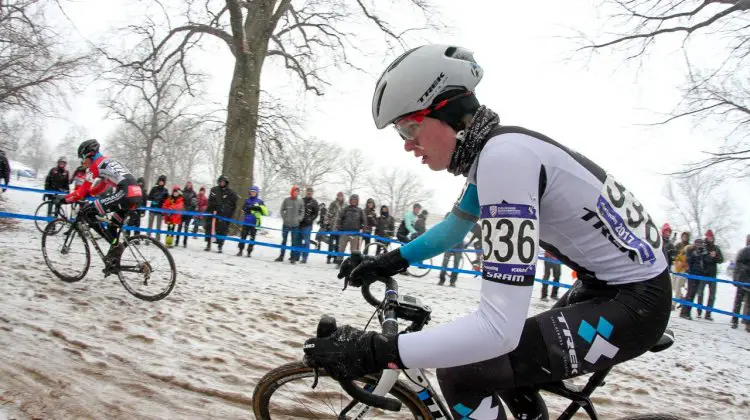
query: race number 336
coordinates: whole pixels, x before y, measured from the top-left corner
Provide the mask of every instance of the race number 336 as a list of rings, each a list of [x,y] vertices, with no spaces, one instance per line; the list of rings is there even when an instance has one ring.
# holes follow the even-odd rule
[[[615,180],[612,176],[608,175],[597,203],[597,212],[600,217],[608,226],[617,242],[624,247],[636,252],[640,264],[656,262],[656,254],[661,247],[661,239],[659,231],[651,217],[644,209],[640,202],[622,185]]]
[[[536,209],[532,205],[522,204],[503,203],[481,206],[481,216],[483,259],[483,278],[490,281],[514,285],[533,285],[537,259],[538,231],[538,221]]]

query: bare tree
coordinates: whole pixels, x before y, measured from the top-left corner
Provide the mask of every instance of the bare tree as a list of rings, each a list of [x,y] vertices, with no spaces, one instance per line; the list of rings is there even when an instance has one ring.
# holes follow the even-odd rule
[[[260,158],[255,167],[256,173],[254,177],[256,183],[259,187],[261,191],[262,197],[266,202],[272,201],[284,195],[283,180],[281,170],[281,166],[275,159],[264,154],[260,154],[256,157]]]
[[[103,145],[108,155],[116,157],[120,161],[126,164],[127,167],[137,178],[144,174],[145,166],[145,141],[139,131],[134,127],[126,123],[120,123],[114,132],[103,141]]]
[[[211,130],[206,132],[205,152],[205,156],[208,166],[209,172],[213,182],[215,182],[222,173],[222,163],[224,152],[224,140],[221,132],[217,130]]]
[[[726,178],[714,171],[704,171],[685,177],[674,177],[667,182],[665,189],[665,196],[669,202],[667,208],[670,220],[680,228],[698,235],[703,235],[706,229],[712,229],[715,235],[717,242],[725,247],[730,244],[738,222],[738,215],[736,207],[724,189]]]
[[[44,110],[44,104],[50,99],[64,98],[66,90],[75,88],[74,80],[82,76],[82,70],[91,63],[90,54],[73,52],[70,45],[49,22],[46,13],[48,8],[56,6],[56,2],[44,0],[0,0],[0,111],[20,110],[38,114]]]
[[[342,163],[340,171],[340,178],[345,192],[349,195],[355,192],[368,183],[367,177],[371,169],[371,164],[365,157],[361,150],[357,149],[352,149],[342,159]]]
[[[0,115],[0,150],[13,152],[18,150],[19,143],[22,136],[24,128],[22,119],[18,116],[9,115]]]
[[[198,113],[196,109],[199,105],[194,97],[200,75],[191,72],[185,62],[175,57],[163,58],[162,67],[158,69],[131,66],[127,64],[127,59],[118,57],[101,49],[102,53],[115,65],[103,78],[111,84],[107,98],[102,101],[103,106],[108,110],[108,117],[117,119],[133,127],[140,135],[138,146],[144,148],[144,177],[147,184],[154,173],[154,161],[160,158],[163,164],[167,158],[173,164],[173,160],[166,157],[175,153],[164,139],[168,130],[174,135],[194,129],[204,123],[211,121],[211,112]],[[143,38],[131,54],[150,54],[157,50],[155,28],[149,25],[138,28],[138,32]],[[155,54],[156,59],[162,60],[161,51]],[[172,129],[175,124],[181,124],[179,128]]]
[[[63,138],[60,140],[55,148],[55,153],[59,156],[63,156],[67,158],[69,167],[74,168],[78,167],[79,159],[77,156],[78,147],[82,141],[88,138],[87,131],[84,127],[75,125],[77,126],[71,126]]]
[[[336,174],[340,166],[341,148],[334,144],[312,138],[294,140],[287,144],[281,152],[282,156],[278,161],[283,178],[289,182],[304,187],[317,187],[323,184]]]
[[[214,37],[227,47],[235,59],[232,80],[228,98],[223,170],[233,185],[244,188],[251,184],[255,158],[258,123],[260,114],[261,72],[268,57],[285,67],[301,84],[304,89],[317,95],[322,95],[327,84],[325,70],[333,66],[358,68],[348,56],[362,41],[362,31],[357,29],[359,23],[369,24],[383,34],[389,50],[396,44],[403,49],[409,34],[416,28],[402,29],[394,26],[383,18],[381,13],[396,8],[403,10],[411,9],[421,14],[400,21],[422,23],[426,27],[432,26],[436,15],[431,9],[429,0],[397,0],[377,3],[371,0],[318,0],[312,1],[268,0],[248,1],[234,0],[216,1],[207,0],[182,2],[180,12],[167,18],[166,34],[156,45],[156,49],[130,65],[157,69],[164,68],[164,62],[176,57],[182,59],[188,46],[200,42],[204,36]]]
[[[615,0],[606,2],[600,10],[611,11],[606,34],[596,41],[587,41],[581,49],[591,51],[613,49],[623,53],[628,61],[645,58],[658,40],[677,35],[682,37],[682,44],[688,75],[683,91],[684,98],[661,124],[681,118],[692,118],[698,123],[709,121],[729,127],[732,132],[717,149],[706,151],[707,158],[689,164],[676,174],[684,175],[699,172],[715,165],[727,166],[739,176],[747,174],[750,145],[750,117],[747,81],[750,77],[750,0],[707,0],[701,1],[667,0],[644,1],[636,0]],[[693,54],[689,42],[696,39],[714,46],[710,56],[704,56],[700,50]]]
[[[33,124],[30,135],[23,141],[23,152],[20,156],[21,161],[29,166],[35,171],[37,178],[44,174],[39,171],[44,169],[52,163],[53,159],[49,142],[44,135],[44,132],[39,124]]]
[[[417,175],[411,172],[401,169],[392,168],[383,171],[378,175],[374,177],[371,188],[379,203],[387,205],[395,217],[401,216],[412,207],[414,203],[426,201],[430,198],[431,192],[422,183]]]

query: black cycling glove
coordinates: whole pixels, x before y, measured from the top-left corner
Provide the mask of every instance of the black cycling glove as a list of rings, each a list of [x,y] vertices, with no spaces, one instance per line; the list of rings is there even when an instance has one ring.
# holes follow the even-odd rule
[[[367,256],[355,258],[354,257],[348,258],[342,263],[338,276],[339,280],[346,277],[350,285],[357,287],[361,286],[364,281],[373,282],[376,278],[389,277],[405,271],[409,265],[408,261],[403,258],[398,248],[387,253],[375,257]],[[358,259],[362,261],[357,263]]]

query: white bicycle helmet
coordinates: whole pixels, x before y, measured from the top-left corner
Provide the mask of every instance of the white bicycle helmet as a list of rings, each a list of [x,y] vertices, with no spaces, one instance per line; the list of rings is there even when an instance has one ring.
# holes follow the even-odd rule
[[[473,58],[473,52],[465,48],[448,45],[434,44],[421,46],[406,52],[394,60],[386,69],[377,82],[372,101],[372,113],[376,127],[381,130],[401,117],[430,107],[437,96],[445,91],[456,90],[473,91],[483,77],[483,71]]]

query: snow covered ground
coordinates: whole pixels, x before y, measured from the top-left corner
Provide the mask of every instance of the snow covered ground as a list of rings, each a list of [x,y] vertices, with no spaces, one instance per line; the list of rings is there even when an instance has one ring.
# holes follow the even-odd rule
[[[0,226],[0,380],[0,419],[167,418],[251,418],[251,394],[258,379],[272,368],[301,358],[303,340],[314,332],[318,318],[325,313],[357,326],[364,325],[372,312],[356,290],[341,291],[342,284],[322,255],[313,255],[308,266],[273,262],[279,250],[259,247],[251,259],[234,256],[235,244],[227,243],[224,254],[203,252],[203,241],[190,241],[187,249],[175,248],[172,252],[178,267],[177,287],[167,299],[154,303],[142,302],[129,295],[113,276],[103,279],[101,262],[95,258],[86,280],[70,285],[57,280],[45,266],[40,250],[40,235],[29,220]],[[730,330],[727,317],[718,316],[714,323],[702,320],[688,321],[673,317],[670,327],[677,333],[677,344],[663,353],[646,355],[616,367],[604,387],[594,394],[599,413],[606,419],[623,415],[656,411],[678,413],[688,418],[743,419],[750,413],[750,335],[742,329]],[[436,287],[437,273],[423,278],[400,281],[402,292],[421,297],[435,309],[433,323],[443,323],[474,310],[478,301],[478,280],[461,275],[458,288]],[[1,210],[32,213],[41,197],[27,192],[10,191],[2,196]],[[720,283],[717,307],[730,309],[735,288]],[[536,290],[531,313],[546,310],[553,303],[538,301]],[[560,413],[564,401],[548,397],[551,412]],[[278,241],[276,234],[262,240]]]

